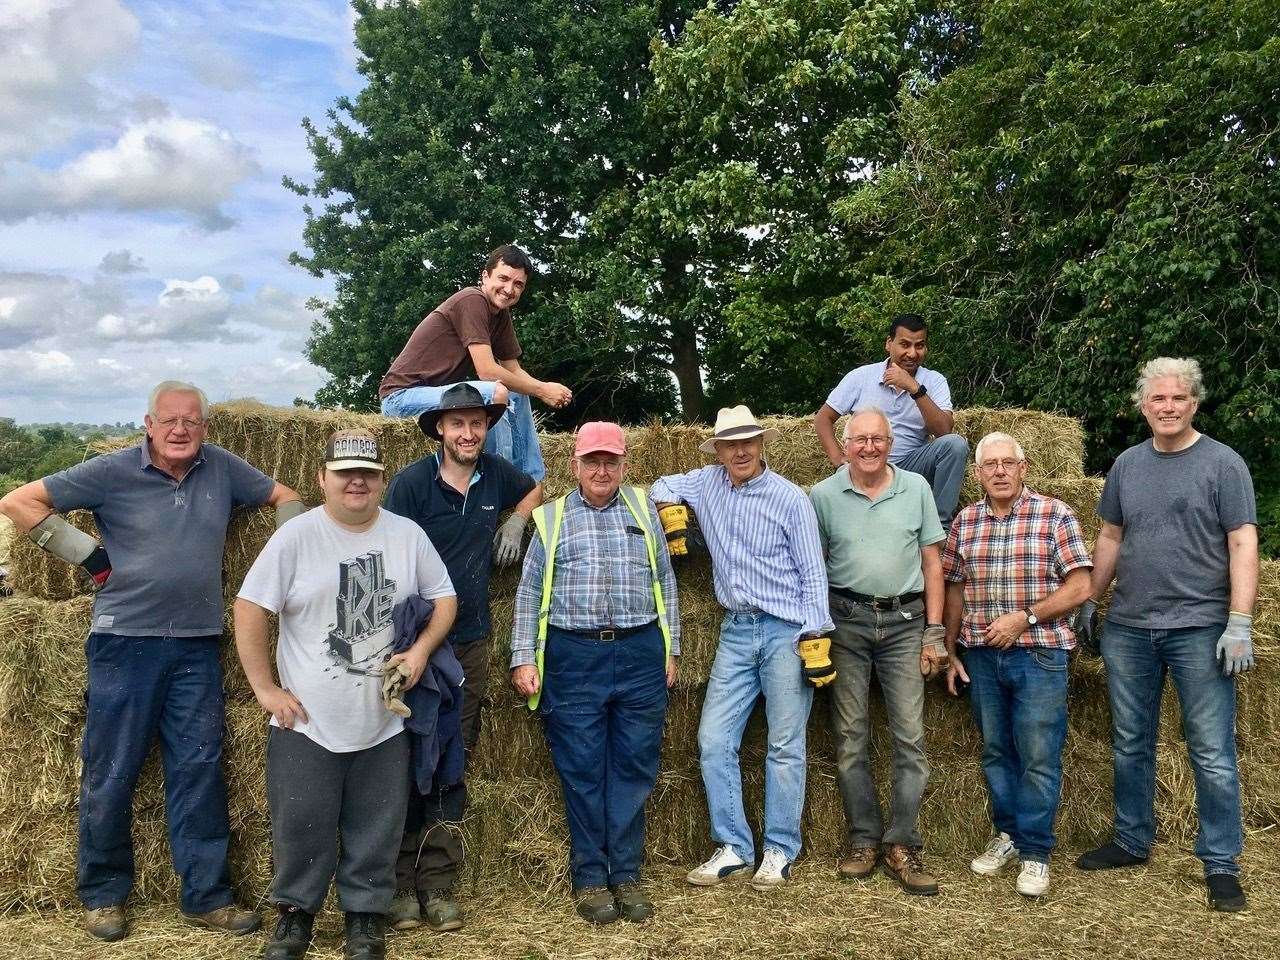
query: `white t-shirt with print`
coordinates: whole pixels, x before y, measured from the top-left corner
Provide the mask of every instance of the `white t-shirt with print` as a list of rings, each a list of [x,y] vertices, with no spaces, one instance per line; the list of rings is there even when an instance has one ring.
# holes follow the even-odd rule
[[[431,542],[416,523],[381,509],[371,528],[355,533],[338,525],[320,506],[288,522],[273,535],[248,572],[238,596],[280,616],[276,660],[281,686],[297,697],[310,719],[292,727],[332,753],[349,752],[372,747],[403,731],[403,720],[385,708],[381,694],[382,667],[393,646],[392,607],[415,593],[429,600],[455,594],[445,566]]]

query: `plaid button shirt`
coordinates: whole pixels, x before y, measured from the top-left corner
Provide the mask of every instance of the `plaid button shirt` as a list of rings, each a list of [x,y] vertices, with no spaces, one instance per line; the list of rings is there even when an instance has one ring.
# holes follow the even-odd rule
[[[963,509],[954,519],[942,556],[944,578],[949,582],[964,582],[964,609],[959,641],[966,647],[985,646],[984,631],[998,616],[1023,610],[1057,589],[1070,571],[1093,567],[1078,521],[1068,506],[1056,499],[1039,495],[1025,486],[1006,517],[995,517],[985,499]],[[1074,635],[1065,616],[1031,626],[1017,638],[1016,645],[1071,649],[1076,645]]]

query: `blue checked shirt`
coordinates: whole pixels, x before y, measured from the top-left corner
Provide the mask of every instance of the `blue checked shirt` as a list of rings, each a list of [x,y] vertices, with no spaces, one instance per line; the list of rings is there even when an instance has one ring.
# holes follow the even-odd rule
[[[740,612],[758,610],[800,625],[802,634],[823,634],[835,629],[829,615],[826,572],[816,516],[810,500],[800,488],[766,467],[761,475],[735,488],[723,466],[716,465],[657,479],[649,493],[654,502],[683,502],[693,509],[711,555],[716,599],[727,610]]]
[[[556,552],[549,623],[566,630],[594,630],[639,627],[657,619],[652,576],[645,540],[630,510],[618,494],[602,508],[591,507],[576,489],[566,500]],[[534,663],[546,551],[536,531],[527,550],[516,596],[513,622],[511,667]],[[679,656],[680,626],[676,582],[659,517],[651,503],[640,501],[647,508],[670,631],[672,656]]]

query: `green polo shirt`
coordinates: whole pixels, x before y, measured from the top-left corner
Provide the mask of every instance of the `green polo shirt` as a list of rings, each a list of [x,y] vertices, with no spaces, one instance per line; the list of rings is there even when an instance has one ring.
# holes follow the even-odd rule
[[[885,598],[924,590],[920,551],[923,546],[939,543],[945,539],[929,484],[921,475],[891,466],[893,477],[888,489],[873,500],[855,489],[846,464],[828,478],[814,485],[809,493],[818,518],[830,586]]]

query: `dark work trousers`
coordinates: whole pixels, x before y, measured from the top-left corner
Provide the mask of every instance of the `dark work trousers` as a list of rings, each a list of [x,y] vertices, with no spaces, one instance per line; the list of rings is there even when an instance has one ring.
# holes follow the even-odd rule
[[[187,638],[90,633],[85,646],[88,666],[87,713],[82,748],[83,770],[79,805],[78,896],[88,909],[124,903],[133,885],[132,800],[139,774],[152,744],[159,738],[163,763],[167,821],[174,867],[181,881],[181,910],[190,913],[205,913],[232,903],[227,862],[229,831],[225,783],[221,763],[225,719],[218,636]]]
[[[450,888],[455,882],[464,858],[461,830],[467,799],[465,780],[425,795],[419,793],[410,771],[409,806],[405,829],[396,865],[397,888],[425,892],[432,889]],[[490,654],[490,639],[485,637],[470,643],[453,645],[453,650],[462,666],[464,674],[461,714],[461,730],[468,762],[479,737],[482,702],[486,691]]]
[[[663,637],[656,623],[608,642],[549,626],[545,651],[544,686],[540,705],[547,741],[562,787],[571,843],[571,880],[575,890],[637,881],[644,853],[644,807],[656,781],[668,697]]]
[[[342,911],[387,914],[395,891],[394,867],[397,842],[403,827],[407,797],[409,750],[407,735],[402,732],[374,747],[340,754],[328,751],[300,733],[272,726],[269,730],[267,753],[267,791],[272,830],[272,853],[275,868],[271,900],[316,914],[321,908],[334,876]]]

